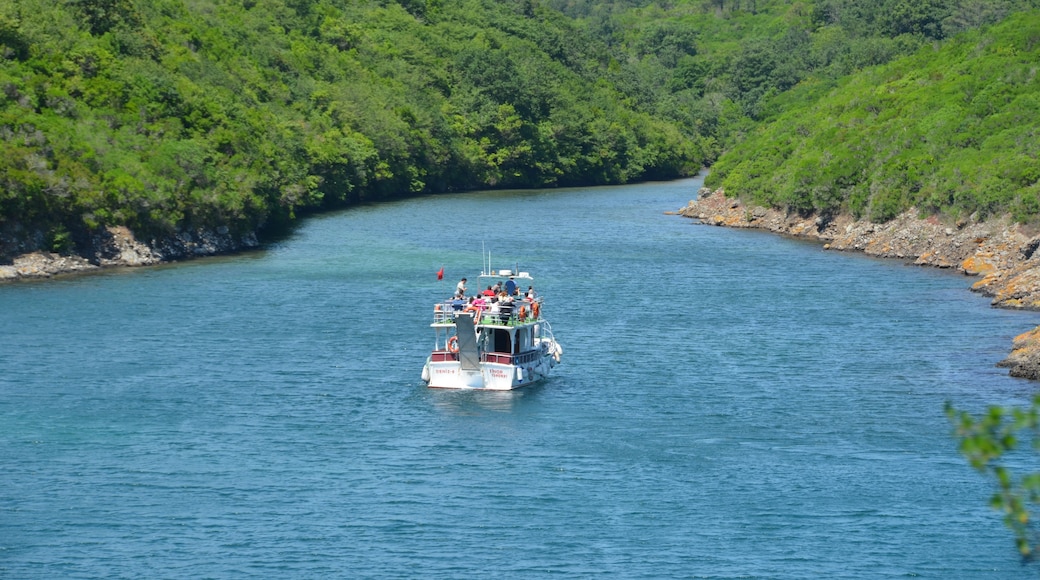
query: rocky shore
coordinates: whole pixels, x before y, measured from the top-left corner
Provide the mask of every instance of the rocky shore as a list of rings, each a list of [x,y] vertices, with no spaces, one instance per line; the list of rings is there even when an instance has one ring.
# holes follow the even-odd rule
[[[131,231],[124,227],[110,227],[94,235],[77,254],[61,254],[45,251],[42,233],[20,231],[16,225],[0,233],[0,282],[28,278],[44,278],[62,274],[93,271],[108,267],[151,265],[196,257],[222,254],[260,247],[256,234],[251,233],[236,237],[226,228],[180,232],[166,239],[152,240],[147,244],[137,240]]]
[[[726,198],[722,190],[700,189],[697,197],[677,213],[710,225],[740,228],[751,228],[820,241],[826,249],[862,252],[873,256],[901,259],[918,265],[954,269],[979,279],[971,286],[972,290],[992,298],[993,307],[1040,310],[1040,235],[1007,219],[977,221],[969,219],[947,224],[934,217],[920,219],[915,211],[909,211],[884,224],[875,224],[844,215],[828,217],[818,215],[802,216],[773,209],[745,205],[735,198]],[[998,365],[1008,367],[1012,376],[1040,380],[1040,326],[1015,338],[1011,354]]]

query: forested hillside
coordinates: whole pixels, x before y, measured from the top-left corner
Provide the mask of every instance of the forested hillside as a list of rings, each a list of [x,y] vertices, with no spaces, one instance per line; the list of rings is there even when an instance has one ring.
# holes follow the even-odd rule
[[[945,144],[999,156],[1029,135],[1007,133],[1001,142],[981,133],[1018,120],[1031,106],[1019,97],[1035,86],[1035,32],[1039,0],[618,0],[57,0],[9,0],[0,5],[0,235],[15,224],[46,233],[46,249],[66,251],[98,227],[126,224],[145,239],[191,228],[224,226],[243,233],[287,223],[302,212],[409,195],[491,187],[550,187],[679,177],[713,165],[712,180],[731,193],[799,210],[847,210],[882,220],[907,204],[992,211],[1011,206],[1024,217],[1039,210],[1028,167],[1033,150],[1020,146],[1014,159],[957,188],[948,187],[975,164],[969,155],[950,166]],[[892,131],[916,110],[947,115],[919,122],[901,142]],[[915,144],[941,129],[926,155]],[[982,185],[991,201],[968,199]],[[985,28],[1016,14],[1017,19],[1000,27]]]
[[[881,223],[914,206],[925,214],[943,214],[953,219],[975,215],[976,220],[1008,212],[1021,222],[1036,222],[1040,207],[1040,11],[1016,14],[991,28],[964,34],[948,43],[923,48],[914,55],[832,83],[813,79],[773,102],[777,116],[758,127],[716,164],[707,183],[762,205],[786,208],[803,213],[849,212]]]
[[[156,236],[183,227],[225,225],[245,231],[292,218],[295,212],[418,193],[485,187],[519,187],[615,183],[639,179],[676,177],[698,171],[703,157],[697,138],[635,107],[599,75],[610,63],[605,44],[589,37],[564,16],[526,1],[378,2],[207,0],[15,0],[0,6],[0,220],[46,225],[53,245],[66,245],[82,230],[119,224]]]

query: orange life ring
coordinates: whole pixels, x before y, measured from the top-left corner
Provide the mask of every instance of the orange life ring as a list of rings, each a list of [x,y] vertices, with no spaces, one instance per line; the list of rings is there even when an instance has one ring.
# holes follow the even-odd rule
[[[450,352],[455,353],[459,353],[458,340],[456,336],[449,337],[447,344],[447,348]]]
[[[521,306],[519,310],[518,315],[519,320],[523,321],[526,320],[527,316],[527,312],[525,307]]]
[[[540,312],[540,305],[537,301],[532,304],[532,313],[534,318],[539,318]]]

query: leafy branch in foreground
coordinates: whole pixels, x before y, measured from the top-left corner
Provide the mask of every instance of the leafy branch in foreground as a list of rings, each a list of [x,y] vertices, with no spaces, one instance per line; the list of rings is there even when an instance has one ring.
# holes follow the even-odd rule
[[[1040,544],[1040,533],[1031,517],[1030,508],[1040,504],[1040,473],[1030,473],[1021,477],[1014,476],[1002,460],[1017,449],[1021,441],[1029,441],[1034,452],[1040,452],[1040,395],[1037,395],[1029,408],[991,406],[985,414],[975,417],[963,410],[957,410],[948,401],[945,406],[945,413],[955,429],[960,451],[974,468],[985,475],[993,475],[999,487],[990,500],[990,506],[1004,513],[1004,522],[1015,535],[1016,545],[1024,558],[1033,559]]]

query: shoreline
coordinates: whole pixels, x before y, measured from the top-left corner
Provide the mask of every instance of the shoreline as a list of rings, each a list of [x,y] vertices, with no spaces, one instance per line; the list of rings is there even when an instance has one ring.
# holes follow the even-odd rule
[[[90,238],[87,250],[77,254],[60,254],[40,249],[41,243],[36,238],[34,246],[26,247],[18,241],[20,236],[0,234],[0,257],[9,256],[8,263],[0,262],[0,283],[49,278],[61,275],[97,272],[108,268],[157,265],[195,258],[222,255],[260,248],[260,243],[254,232],[235,237],[225,226],[212,230],[202,229],[191,232],[184,231],[163,240],[152,240],[147,244],[138,240],[127,227],[108,227]]]
[[[991,298],[991,305],[998,308],[1040,311],[1040,236],[1040,232],[1034,232],[1005,218],[982,221],[966,220],[945,224],[935,217],[921,219],[913,209],[884,224],[876,224],[845,215],[829,217],[818,215],[801,216],[774,209],[746,205],[734,198],[726,198],[723,191],[702,188],[695,199],[674,213],[713,226],[754,229],[820,242],[828,250],[861,252],[871,256],[900,259],[917,265],[956,270],[977,279],[970,290]],[[1011,376],[1040,381],[1040,326],[1013,338],[1011,354],[996,365],[1008,368]]]

